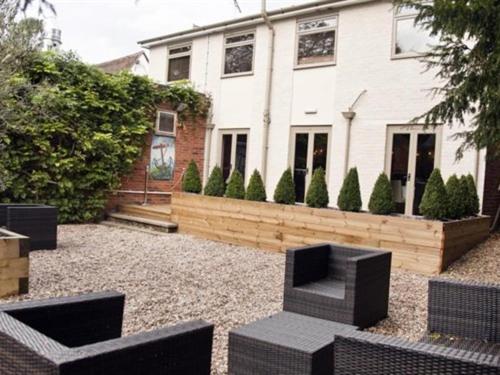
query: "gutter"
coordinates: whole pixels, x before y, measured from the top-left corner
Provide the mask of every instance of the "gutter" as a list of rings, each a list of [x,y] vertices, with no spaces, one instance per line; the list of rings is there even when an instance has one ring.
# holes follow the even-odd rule
[[[266,8],[266,0],[262,0],[262,16],[269,30],[270,35],[268,56],[267,77],[265,96],[265,104],[263,116],[263,145],[262,162],[261,173],[264,184],[265,185],[267,177],[267,167],[269,144],[269,136],[271,120],[272,89],[274,66],[275,42],[276,32],[269,18]]]

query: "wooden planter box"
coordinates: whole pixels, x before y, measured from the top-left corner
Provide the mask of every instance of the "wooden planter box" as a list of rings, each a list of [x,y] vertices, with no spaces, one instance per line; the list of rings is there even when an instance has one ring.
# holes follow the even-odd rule
[[[28,293],[29,281],[29,255],[30,249],[29,242],[29,238],[0,228],[0,298],[20,294]]]
[[[180,232],[191,234],[218,241],[270,250],[283,251],[289,248],[324,242],[331,242],[390,250],[393,254],[392,263],[394,267],[429,275],[438,274],[476,245],[488,237],[490,217],[480,217],[450,222],[433,221],[406,217],[373,215],[368,213],[353,213],[330,209],[316,209],[303,206],[290,206],[271,203],[246,201],[181,193],[174,193],[172,199],[172,220],[178,224]]]

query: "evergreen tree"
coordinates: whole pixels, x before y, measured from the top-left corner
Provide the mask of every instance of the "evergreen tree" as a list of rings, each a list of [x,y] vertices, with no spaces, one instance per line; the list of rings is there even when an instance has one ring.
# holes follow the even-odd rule
[[[320,208],[324,208],[328,206],[329,200],[329,196],[326,182],[325,177],[325,172],[323,168],[319,167],[314,171],[312,179],[306,195],[306,202],[309,207]]]
[[[439,169],[435,168],[432,172],[426,185],[425,189],[419,208],[422,215],[430,219],[442,219],[446,217],[448,213],[448,201],[446,189]]]
[[[381,173],[376,181],[370,198],[369,205],[369,209],[371,213],[376,214],[383,215],[387,215],[393,212],[394,208],[394,204],[392,194],[392,187],[390,181],[385,173]]]
[[[358,175],[357,168],[351,168],[348,173],[343,183],[337,202],[339,209],[346,211],[358,212],[362,209],[362,204],[359,181]]]
[[[187,168],[183,179],[182,186],[182,191],[186,192],[199,194],[202,189],[202,185],[199,171],[197,166],[194,160],[191,160]]]
[[[255,169],[250,179],[249,184],[246,191],[245,199],[251,201],[266,201],[267,198],[264,184],[261,176],[257,169]]]
[[[468,191],[467,182],[466,182],[464,191],[464,185],[461,180],[459,180],[455,174],[450,176],[446,184],[446,190],[448,201],[448,218],[453,219],[459,219],[465,216],[466,214],[468,202]]]
[[[467,176],[462,176],[461,183],[467,185],[467,207],[466,216],[474,216],[479,214],[480,209],[479,198],[477,193],[477,189],[472,175],[468,174]]]
[[[236,169],[232,172],[226,190],[225,194],[227,198],[240,199],[245,199],[245,193],[244,182],[242,174]]]
[[[291,170],[289,167],[283,174],[280,179],[274,193],[274,202],[279,203],[285,204],[294,205],[296,201],[295,186]]]
[[[225,185],[222,170],[219,166],[215,166],[212,171],[210,175],[204,190],[204,195],[210,196],[223,197],[225,192]]]

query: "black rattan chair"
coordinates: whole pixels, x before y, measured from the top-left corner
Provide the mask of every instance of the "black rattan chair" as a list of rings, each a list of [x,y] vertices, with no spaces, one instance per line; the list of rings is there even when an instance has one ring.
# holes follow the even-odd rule
[[[161,374],[182,375],[210,375],[213,326],[200,320],[149,332],[121,338],[121,333],[125,295],[114,292],[104,292],[79,297],[59,298],[40,301],[17,303],[0,306],[0,375],[81,375],[85,374],[128,375],[157,375]]]
[[[288,250],[286,257],[286,264],[284,294],[284,310],[297,313],[365,328],[375,324],[387,316],[390,280],[391,258],[392,254],[389,252],[370,250],[330,244],[324,244]]]
[[[57,233],[58,211],[56,207],[33,204],[0,204],[0,226],[4,226],[9,230],[26,236],[30,238],[30,242],[31,250],[49,250],[57,248]]]

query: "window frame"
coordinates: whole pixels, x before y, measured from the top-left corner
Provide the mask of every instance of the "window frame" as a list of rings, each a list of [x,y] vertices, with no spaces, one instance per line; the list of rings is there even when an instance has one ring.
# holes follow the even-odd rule
[[[418,58],[426,55],[426,52],[409,52],[397,54],[396,52],[397,32],[397,25],[398,21],[405,20],[415,20],[418,14],[418,11],[408,14],[398,15],[398,7],[394,7],[393,12],[393,26],[392,30],[391,51],[391,59],[396,60],[401,59],[405,59]]]
[[[192,54],[192,42],[185,42],[187,43],[178,44],[167,46],[167,57],[166,78],[165,82],[170,83],[178,82],[184,80],[191,80]],[[169,78],[170,60],[183,57],[187,57],[185,56],[189,56],[189,70],[187,79],[176,80],[170,81]],[[173,54],[171,54],[171,50],[180,49],[178,48],[190,47],[189,51]]]
[[[297,18],[296,21],[295,39],[294,65],[294,69],[304,69],[320,67],[331,66],[335,66],[337,62],[337,56],[339,21],[339,13],[331,13],[325,15],[302,18]],[[331,61],[317,63],[301,64],[298,63],[299,53],[299,40],[301,35],[316,34],[325,31],[331,31],[331,29],[335,31],[334,47],[333,60]],[[336,26],[332,27],[327,27],[323,29],[318,29],[306,31],[299,31],[299,25],[305,22],[325,19],[330,18],[335,18],[336,22]]]
[[[257,36],[256,29],[248,29],[246,30],[228,33],[223,35],[222,67],[222,71],[221,77],[224,78],[238,77],[245,76],[249,76],[254,74],[255,66],[256,44],[256,38]],[[226,57],[226,52],[228,48],[240,47],[241,46],[245,46],[248,45],[253,45],[252,62],[252,67],[251,71],[246,72],[230,73],[225,73]],[[227,40],[229,38],[236,37],[242,35],[246,35],[248,34],[253,34],[253,39],[250,41],[245,41],[227,44]]]
[[[230,128],[226,129],[219,129],[218,136],[217,163],[215,164],[222,169],[223,167],[222,163],[223,151],[223,135],[232,135],[231,146],[231,170],[228,177],[229,178],[235,169],[236,161],[236,154],[237,136],[241,134],[247,136],[247,140],[245,162],[245,182],[249,178],[248,174],[248,170],[250,146],[250,128]]]
[[[156,119],[155,124],[155,134],[158,135],[165,136],[176,137],[176,131],[178,123],[178,117],[177,112],[173,111],[165,110],[160,110],[162,109],[158,110],[157,111]],[[165,114],[173,115],[173,132],[169,132],[160,130],[160,118],[162,113],[167,113]]]

